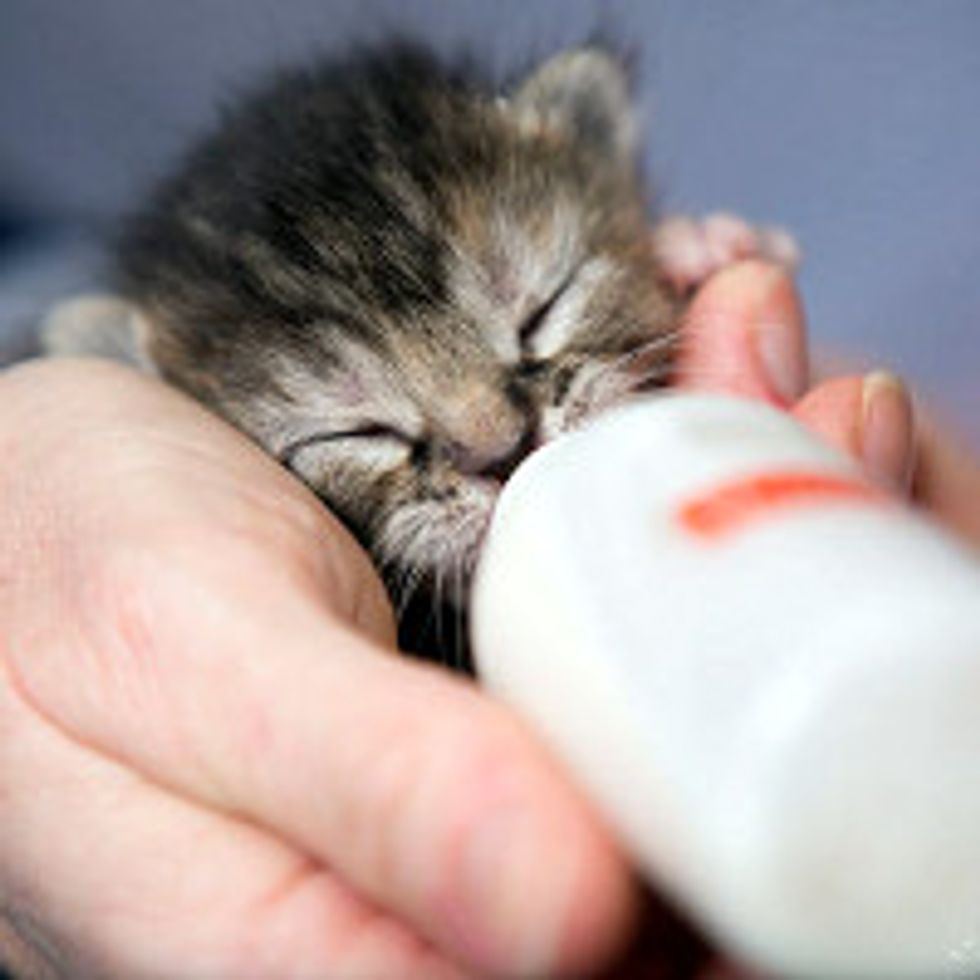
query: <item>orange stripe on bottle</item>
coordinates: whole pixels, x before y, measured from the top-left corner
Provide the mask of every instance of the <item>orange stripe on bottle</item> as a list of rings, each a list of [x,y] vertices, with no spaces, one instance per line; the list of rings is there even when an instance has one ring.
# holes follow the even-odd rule
[[[872,487],[856,480],[830,474],[798,472],[768,473],[738,480],[719,486],[684,503],[679,509],[677,516],[680,523],[689,532],[702,538],[717,538],[737,530],[775,510],[781,510],[789,506],[830,502],[854,502],[881,503],[888,498]]]

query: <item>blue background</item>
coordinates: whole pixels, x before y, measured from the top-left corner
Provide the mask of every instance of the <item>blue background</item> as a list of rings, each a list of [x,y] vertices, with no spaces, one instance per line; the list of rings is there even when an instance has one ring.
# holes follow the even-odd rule
[[[502,71],[598,30],[623,40],[640,58],[640,114],[645,128],[651,181],[665,208],[698,212],[722,208],[792,228],[806,252],[802,280],[816,345],[900,370],[957,419],[976,446],[980,444],[980,5],[969,0],[823,0],[674,0],[670,2],[555,0],[422,0],[391,2],[332,0],[1,0],[0,5],[0,318],[7,357],[23,349],[22,327],[52,297],[92,283],[98,275],[98,252],[90,244],[213,114],[216,103],[260,68],[392,30],[407,30],[449,51],[466,45]]]

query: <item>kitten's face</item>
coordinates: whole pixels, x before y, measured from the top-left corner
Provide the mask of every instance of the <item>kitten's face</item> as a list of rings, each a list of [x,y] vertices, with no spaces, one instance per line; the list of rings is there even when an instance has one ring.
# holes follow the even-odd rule
[[[285,190],[265,188],[279,221],[291,222],[284,245],[282,223],[268,236],[252,225],[230,236],[207,209],[186,208],[185,233],[220,246],[270,299],[263,310],[290,325],[275,328],[246,306],[225,319],[253,319],[229,338],[226,324],[207,335],[187,324],[206,289],[213,322],[225,295],[219,282],[165,281],[145,303],[158,326],[150,352],[165,376],[192,390],[252,434],[349,522],[396,585],[443,581],[449,594],[463,594],[497,495],[509,472],[530,450],[637,391],[665,381],[676,340],[677,304],[656,278],[644,208],[634,171],[623,78],[607,57],[586,51],[547,62],[509,101],[459,95],[433,90],[412,107],[427,128],[411,152],[391,134],[372,135],[370,172],[354,204],[328,190],[299,210]],[[371,200],[370,223],[359,209],[366,194]]]
[[[521,201],[522,187],[508,188],[494,182],[461,190],[445,222],[444,302],[391,319],[368,342],[348,337],[330,342],[331,366],[280,352],[276,371],[281,394],[254,402],[258,424],[276,423],[264,436],[278,457],[362,530],[377,558],[404,571],[422,569],[448,576],[455,585],[469,576],[498,491],[514,466],[532,449],[642,388],[664,382],[675,340],[673,313],[656,287],[643,213],[634,199],[624,203],[623,215],[598,210],[584,197],[582,185],[563,186],[542,173],[541,194]],[[523,178],[550,166],[546,156],[522,166]]]

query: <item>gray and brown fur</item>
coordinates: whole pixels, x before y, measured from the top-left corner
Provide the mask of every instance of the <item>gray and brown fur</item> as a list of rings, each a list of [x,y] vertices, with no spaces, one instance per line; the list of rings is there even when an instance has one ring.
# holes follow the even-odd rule
[[[655,268],[645,203],[637,172],[627,80],[619,61],[602,50],[586,48],[559,54],[519,84],[499,91],[468,69],[447,67],[416,46],[397,44],[287,74],[236,105],[125,230],[117,250],[120,300],[95,328],[53,330],[55,348],[105,348],[107,332],[125,333],[107,342],[193,395],[248,433],[313,488],[369,548],[400,606],[415,589],[461,602],[498,489],[517,462],[534,447],[634,392],[666,381],[675,347],[680,301]]]

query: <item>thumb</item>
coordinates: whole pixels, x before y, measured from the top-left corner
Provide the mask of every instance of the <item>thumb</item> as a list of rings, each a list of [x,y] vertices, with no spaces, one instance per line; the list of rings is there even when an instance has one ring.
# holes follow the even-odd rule
[[[685,343],[678,363],[677,383],[685,388],[723,392],[764,400],[785,408],[798,398],[806,386],[808,375],[804,315],[792,278],[783,268],[756,260],[739,262],[722,270],[710,278],[694,297],[685,318]]]

